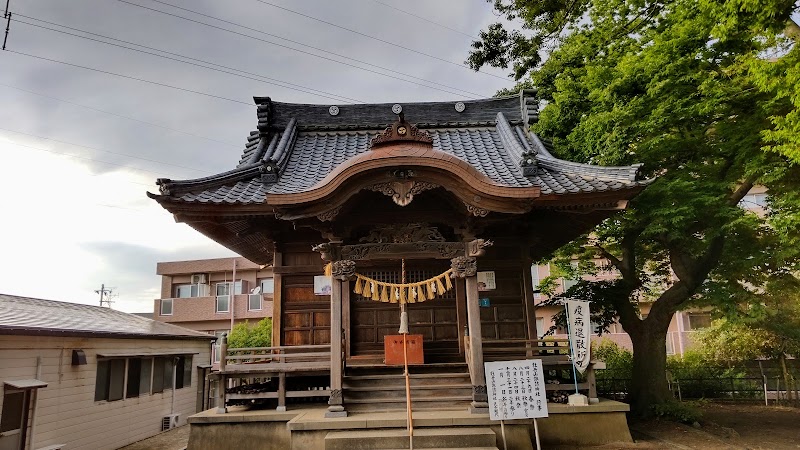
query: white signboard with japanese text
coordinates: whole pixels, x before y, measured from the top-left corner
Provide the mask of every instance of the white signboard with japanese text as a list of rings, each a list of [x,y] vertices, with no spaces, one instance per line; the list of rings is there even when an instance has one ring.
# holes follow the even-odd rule
[[[567,319],[569,322],[570,342],[572,347],[573,363],[578,372],[583,373],[588,367],[590,360],[590,347],[591,323],[589,305],[589,301],[571,300],[565,300],[568,315]]]
[[[482,292],[485,291],[496,290],[496,280],[494,271],[484,271],[482,272],[477,272],[478,290]]]
[[[490,420],[506,420],[540,418],[548,416],[546,393],[542,363],[540,359],[510,361],[484,362],[489,404]]]

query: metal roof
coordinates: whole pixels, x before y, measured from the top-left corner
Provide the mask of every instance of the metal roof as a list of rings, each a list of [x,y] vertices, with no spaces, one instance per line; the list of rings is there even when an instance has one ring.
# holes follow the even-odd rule
[[[74,336],[171,339],[194,339],[213,340],[213,336],[170,324],[160,322],[104,307],[0,294],[0,334]]]

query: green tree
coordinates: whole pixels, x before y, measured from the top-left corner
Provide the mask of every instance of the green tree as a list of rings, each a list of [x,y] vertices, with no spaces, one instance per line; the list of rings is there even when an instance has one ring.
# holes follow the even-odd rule
[[[229,334],[227,340],[229,348],[269,347],[270,347],[272,336],[272,318],[264,318],[252,327],[247,321],[235,325]]]
[[[760,87],[753,77],[751,64],[777,41],[776,31],[744,16],[750,25],[719,29],[719,10],[694,1],[600,0],[496,1],[494,6],[511,20],[521,21],[525,32],[509,31],[497,23],[482,33],[467,61],[476,69],[485,64],[502,67],[511,66],[523,86],[536,88],[544,105],[534,129],[558,157],[602,165],[643,163],[642,172],[656,180],[629,204],[629,209],[604,222],[591,233],[567,245],[557,253],[554,263],[573,278],[602,269],[616,270],[620,276],[615,281],[580,282],[568,293],[595,301],[594,307],[605,319],[616,316],[632,340],[634,350],[631,391],[632,411],[640,415],[652,414],[654,406],[671,400],[666,379],[666,333],[674,312],[687,306],[716,305],[720,314],[732,313],[738,301],[747,298],[776,274],[794,270],[797,248],[785,244],[798,242],[798,166],[784,154],[764,151],[774,118],[794,110],[790,98]],[[740,200],[757,183],[770,188],[771,220],[780,225],[767,226],[762,218],[737,207]],[[653,302],[647,318],[642,319],[637,307],[641,301]],[[588,262],[600,255],[610,263],[608,268],[598,268]],[[576,258],[582,262],[576,267],[569,263]],[[789,20],[785,11],[778,20]]]
[[[713,326],[697,333],[695,337],[699,350],[707,359],[720,361],[731,365],[749,360],[762,359],[771,359],[779,362],[782,372],[785,386],[794,386],[794,380],[787,369],[786,358],[800,356],[800,281],[795,276],[788,274],[769,281],[764,292],[755,292],[749,302],[741,302],[734,307],[738,310],[724,318],[714,322]],[[788,393],[790,400],[793,395],[790,389]]]

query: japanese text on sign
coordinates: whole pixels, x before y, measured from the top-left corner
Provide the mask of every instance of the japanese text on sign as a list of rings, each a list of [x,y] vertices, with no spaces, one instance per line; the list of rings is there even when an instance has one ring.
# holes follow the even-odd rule
[[[484,363],[485,367],[490,418],[492,420],[502,420],[539,418],[548,416],[546,389],[541,359],[527,360],[488,362]]]
[[[572,348],[573,362],[577,371],[583,373],[588,366],[590,358],[590,346],[591,324],[589,306],[589,302],[574,300],[565,300],[567,308],[570,334],[570,340]]]

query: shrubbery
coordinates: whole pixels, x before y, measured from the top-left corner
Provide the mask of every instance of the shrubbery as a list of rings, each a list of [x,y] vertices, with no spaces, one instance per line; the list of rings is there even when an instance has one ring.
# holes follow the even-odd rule
[[[228,348],[268,347],[271,347],[272,331],[272,318],[264,318],[252,327],[247,321],[234,326],[228,336]]]

